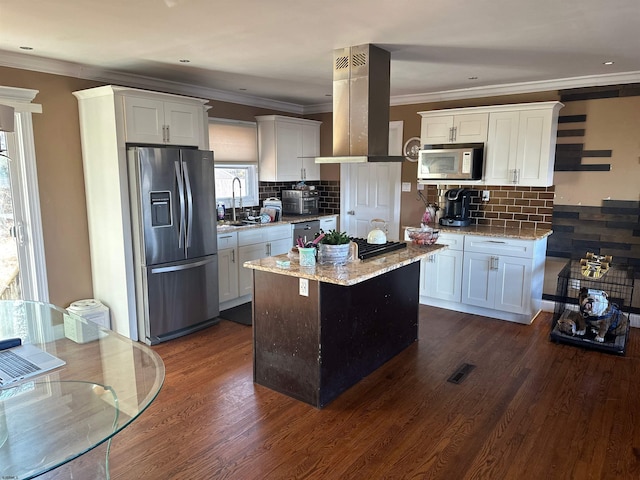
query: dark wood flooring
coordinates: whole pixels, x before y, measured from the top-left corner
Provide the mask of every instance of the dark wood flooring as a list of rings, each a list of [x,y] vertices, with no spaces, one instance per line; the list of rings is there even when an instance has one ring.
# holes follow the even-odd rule
[[[632,328],[626,356],[617,356],[549,342],[550,314],[543,314],[529,326],[421,306],[420,340],[321,410],[252,384],[252,328],[226,321],[198,333],[154,347],[166,363],[166,382],[156,401],[135,422],[116,436],[111,448],[111,479],[445,479],[640,479],[640,331]],[[463,362],[476,366],[459,385],[446,381]]]

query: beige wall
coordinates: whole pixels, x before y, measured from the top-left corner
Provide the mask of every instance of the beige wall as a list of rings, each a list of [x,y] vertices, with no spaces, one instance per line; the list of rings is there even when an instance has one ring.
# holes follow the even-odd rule
[[[72,78],[0,67],[1,85],[39,90],[34,102],[42,105],[42,114],[33,114],[33,123],[44,242],[50,301],[56,305],[67,306],[71,301],[92,296],[89,245],[77,102],[71,91],[92,87],[97,83]]]
[[[584,143],[584,150],[612,150],[612,158],[585,158],[581,161],[585,164],[595,164],[608,163],[612,166],[610,172],[556,172],[554,176],[556,187],[556,203],[566,205],[600,206],[603,199],[640,201],[640,96],[570,102],[559,112],[563,115],[573,115],[586,114],[587,118],[586,123],[576,124],[566,124],[571,128],[585,128],[586,132],[584,138],[575,138],[567,137],[559,139],[558,143]]]
[[[75,299],[92,297],[89,247],[77,103],[72,91],[100,85],[99,83],[67,77],[0,67],[0,85],[40,90],[34,101],[42,105],[43,114],[34,114],[34,130],[50,299],[53,303],[65,306]],[[557,173],[556,203],[571,204],[599,204],[599,199],[608,196],[612,198],[638,200],[639,190],[638,186],[640,149],[640,96],[570,103],[560,114],[586,113],[588,117],[585,149],[613,149],[613,158],[605,159],[613,164],[612,172],[588,173]],[[404,124],[404,140],[420,135],[420,118],[417,111],[459,107],[537,101],[558,100],[557,92],[542,93],[391,107],[390,121],[402,120]],[[401,224],[415,223],[421,216],[424,206],[416,195],[415,184],[417,172],[416,163],[402,162],[402,181],[411,182],[413,191],[402,194]],[[277,111],[213,101],[208,116],[252,121],[255,115],[283,113]],[[316,114],[307,117],[323,121],[321,128],[321,151],[323,155],[331,154],[332,123],[330,114]],[[321,175],[324,180],[339,180],[339,165],[321,165]]]

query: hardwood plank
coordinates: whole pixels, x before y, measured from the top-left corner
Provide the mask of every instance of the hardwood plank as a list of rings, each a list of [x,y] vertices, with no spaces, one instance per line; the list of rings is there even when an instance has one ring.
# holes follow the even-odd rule
[[[542,314],[529,326],[421,306],[419,340],[320,410],[252,383],[252,328],[226,321],[200,332],[153,347],[164,359],[168,378],[158,398],[141,417],[114,438],[111,450],[111,479],[368,479],[494,479],[587,478],[622,479],[640,478],[640,416],[637,412],[640,390],[636,375],[640,365],[640,346],[637,329],[632,329],[624,358],[549,341],[551,313]],[[447,383],[447,379],[463,361],[477,366],[460,384]]]

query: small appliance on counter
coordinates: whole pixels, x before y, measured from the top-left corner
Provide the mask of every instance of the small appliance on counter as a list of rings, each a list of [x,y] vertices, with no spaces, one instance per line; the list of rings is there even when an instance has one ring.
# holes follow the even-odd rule
[[[439,221],[440,225],[447,226],[455,226],[459,227],[463,226],[467,226],[471,223],[469,207],[471,191],[467,189],[460,188],[448,190],[445,195],[445,204],[443,214]]]
[[[282,202],[283,214],[288,215],[317,215],[319,212],[319,191],[308,189],[297,189],[295,190],[282,190]]]

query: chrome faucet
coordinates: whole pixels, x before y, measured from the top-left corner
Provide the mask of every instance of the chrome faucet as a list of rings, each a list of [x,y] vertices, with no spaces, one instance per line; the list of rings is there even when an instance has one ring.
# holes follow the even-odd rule
[[[236,180],[237,180],[239,187],[239,208],[242,209],[242,191],[241,182],[239,178],[238,177],[234,177],[232,181],[232,216],[234,223],[236,220],[235,197],[235,190],[234,188]]]

